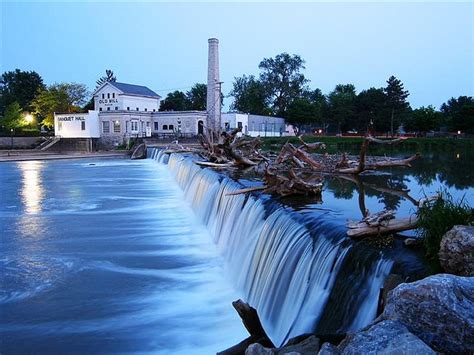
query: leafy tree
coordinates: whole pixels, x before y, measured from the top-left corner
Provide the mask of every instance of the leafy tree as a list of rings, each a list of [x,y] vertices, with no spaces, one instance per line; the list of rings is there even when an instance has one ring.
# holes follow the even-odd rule
[[[408,118],[405,121],[404,126],[406,130],[411,131],[425,133],[431,130],[434,130],[439,128],[442,117],[442,115],[440,112],[436,111],[434,107],[430,105],[431,106],[425,107],[421,107],[412,111]]]
[[[465,96],[460,96],[456,99],[452,98],[445,103],[441,107],[441,111],[444,117],[445,123],[451,131],[455,131],[459,130],[463,132],[474,133],[474,98]]]
[[[1,124],[7,132],[11,129],[15,129],[25,125],[22,115],[22,109],[18,102],[15,101],[7,106],[3,117],[1,121]]]
[[[176,91],[169,93],[165,99],[161,101],[160,106],[160,111],[182,111],[187,110],[188,106],[187,98],[185,93],[181,91],[176,90]]]
[[[187,110],[198,110],[202,111],[206,110],[207,100],[207,84],[197,83],[186,93]]]
[[[112,70],[107,69],[106,71],[106,75],[99,78],[96,82],[96,88],[100,87],[102,85],[107,82],[116,82],[116,78]]]
[[[332,92],[328,95],[329,115],[331,122],[337,127],[337,131],[340,132],[343,130],[352,129],[355,121],[355,108],[356,92],[354,84],[338,84]]]
[[[304,125],[318,122],[317,121],[317,113],[315,105],[307,98],[295,98],[290,104],[288,108],[287,117],[288,122],[294,125]]]
[[[2,74],[0,78],[0,115],[4,113],[7,106],[8,106],[15,102],[19,104],[21,108],[28,111],[32,111],[31,103],[39,90],[44,88],[43,80],[39,74],[33,71],[22,71],[18,69],[14,71],[9,71]]]
[[[357,121],[354,128],[356,128],[360,131],[366,130],[370,122],[373,123],[375,131],[383,131],[385,118],[387,117],[387,97],[382,88],[373,88],[361,91],[357,96],[355,101],[356,115]]]
[[[268,101],[264,85],[252,75],[248,76],[244,75],[241,77],[236,77],[233,84],[233,88],[229,95],[233,97],[234,101],[231,105],[231,109],[241,112],[250,113],[261,115],[268,115],[272,112],[268,106],[267,101]]]
[[[86,86],[82,84],[72,83],[61,83],[59,84],[54,84],[40,91],[32,103],[35,114],[42,119],[42,124],[48,127],[52,127],[54,124],[54,112],[77,112],[81,111],[81,107],[85,102],[88,92]]]
[[[384,91],[387,96],[387,103],[390,110],[390,132],[392,137],[394,134],[394,128],[399,126],[402,120],[402,116],[409,111],[409,104],[406,100],[409,95],[408,91],[404,89],[402,82],[394,76],[392,75],[388,80]]]
[[[273,112],[276,116],[286,117],[288,108],[292,101],[297,97],[301,97],[306,88],[308,81],[300,71],[305,68],[303,59],[297,55],[290,55],[287,53],[282,53],[273,58],[264,58],[258,66],[263,71],[260,75],[260,80],[264,86]]]

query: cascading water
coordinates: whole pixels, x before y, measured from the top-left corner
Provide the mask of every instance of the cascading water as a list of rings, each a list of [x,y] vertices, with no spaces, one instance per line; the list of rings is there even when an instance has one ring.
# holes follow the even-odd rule
[[[329,224],[320,217],[312,221],[310,227],[293,212],[272,202],[267,202],[253,196],[227,194],[242,187],[238,183],[211,170],[198,167],[190,159],[178,154],[163,154],[159,149],[152,149],[149,154],[151,158],[168,165],[195,212],[208,228],[227,264],[230,274],[239,290],[243,292],[247,302],[257,309],[267,332],[275,343],[280,344],[290,337],[318,329],[322,332],[342,332],[358,329],[368,324],[375,316],[379,290],[392,266],[392,262],[372,253],[362,264],[347,256],[354,254],[354,245],[346,239],[344,228]]]

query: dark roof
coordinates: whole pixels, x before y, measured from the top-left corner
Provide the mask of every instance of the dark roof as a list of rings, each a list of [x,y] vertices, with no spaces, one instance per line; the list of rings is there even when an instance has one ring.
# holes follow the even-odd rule
[[[112,85],[123,92],[125,94],[136,95],[154,97],[161,97],[153,91],[148,88],[144,86],[115,82],[108,82]]]

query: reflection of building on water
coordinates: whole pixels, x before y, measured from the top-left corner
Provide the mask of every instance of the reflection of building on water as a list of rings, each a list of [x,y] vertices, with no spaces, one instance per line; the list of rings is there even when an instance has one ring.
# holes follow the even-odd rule
[[[22,175],[22,187],[20,192],[25,209],[25,212],[34,214],[40,212],[42,207],[41,204],[44,197],[44,190],[41,179],[41,171],[44,163],[36,161],[25,161],[17,163]]]

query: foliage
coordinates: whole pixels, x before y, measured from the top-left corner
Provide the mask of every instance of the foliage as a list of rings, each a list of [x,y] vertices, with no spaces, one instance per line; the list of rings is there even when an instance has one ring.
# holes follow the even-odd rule
[[[328,95],[329,111],[329,117],[332,123],[336,125],[338,132],[342,132],[342,129],[354,129],[353,125],[355,120],[355,101],[356,97],[355,86],[351,84],[344,85],[340,84],[335,87],[335,89]]]
[[[410,115],[407,118],[404,123],[404,127],[406,131],[422,132],[426,133],[427,132],[439,128],[442,117],[441,113],[435,110],[434,106],[430,106],[426,107],[421,107],[412,111]]]
[[[277,116],[283,117],[287,117],[287,113],[289,106],[293,100],[301,96],[307,90],[306,85],[308,81],[300,71],[306,67],[304,65],[305,61],[298,55],[290,55],[287,53],[282,53],[273,58],[265,58],[260,62],[259,67],[262,71],[260,75],[260,80],[264,87],[273,113]]]
[[[470,133],[474,133],[474,99],[471,97],[464,96],[460,96],[456,99],[452,98],[445,103],[441,107],[441,111],[444,116],[445,125],[452,131],[459,131]]]
[[[23,110],[30,111],[32,110],[31,103],[35,96],[37,91],[44,88],[43,80],[39,74],[33,71],[22,71],[18,69],[14,71],[4,72],[0,78],[0,115],[4,113],[7,106],[11,105],[12,103],[17,102]]]
[[[438,262],[438,254],[441,240],[444,234],[456,225],[472,225],[474,222],[474,210],[462,199],[459,201],[454,201],[451,195],[445,190],[437,199],[420,207],[417,212],[419,229],[418,230],[419,235],[423,238],[426,255],[430,259],[436,261],[435,266]]]
[[[235,98],[231,106],[231,110],[236,110],[240,112],[251,113],[259,115],[268,115],[272,112],[268,104],[268,98],[263,84],[252,75],[248,76],[244,75],[241,77],[236,77],[233,84],[233,88],[229,95]]]
[[[116,82],[116,78],[112,70],[107,69],[106,71],[106,75],[99,78],[96,82],[96,88],[100,87],[102,85],[107,82]]]
[[[385,122],[388,116],[387,111],[387,97],[383,89],[384,88],[376,88],[372,87],[367,90],[364,90],[359,93],[356,98],[355,103],[356,116],[357,120],[353,126],[360,132],[365,131],[371,121],[373,123],[375,131],[378,132],[384,131]]]
[[[186,93],[186,110],[196,110],[205,111],[207,104],[207,84],[197,83]]]
[[[390,110],[390,124],[386,130],[390,129],[391,135],[393,136],[396,128],[400,125],[403,116],[409,109],[409,104],[407,101],[407,97],[409,96],[409,92],[405,90],[403,85],[401,81],[392,75],[387,81],[387,85],[384,90],[387,97],[387,103]]]
[[[1,122],[1,125],[5,127],[7,131],[21,127],[23,124],[22,114],[22,110],[18,102],[15,101],[7,106],[5,110],[4,116]]]
[[[42,120],[42,124],[48,127],[52,127],[54,124],[54,113],[67,112],[77,112],[81,111],[81,106],[83,105],[88,94],[87,88],[83,84],[71,83],[62,83],[58,84],[54,84],[40,91],[32,103],[35,114]]]
[[[161,101],[159,110],[162,111],[183,111],[187,109],[187,100],[186,95],[184,92],[176,90],[176,91],[169,93],[165,99]]]

